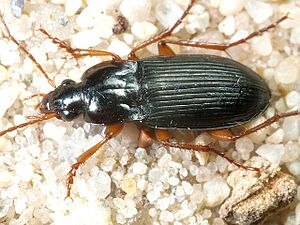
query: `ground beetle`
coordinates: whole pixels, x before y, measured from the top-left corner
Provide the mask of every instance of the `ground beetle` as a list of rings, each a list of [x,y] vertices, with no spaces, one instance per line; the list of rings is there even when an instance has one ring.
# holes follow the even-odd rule
[[[53,91],[44,96],[40,105],[41,116],[33,118],[29,122],[1,131],[0,136],[17,129],[53,118],[70,121],[82,114],[86,122],[106,125],[105,138],[100,142],[79,156],[76,163],[72,167],[68,176],[68,190],[67,197],[70,197],[70,192],[74,177],[79,166],[92,156],[102,145],[115,136],[121,131],[124,123],[135,121],[141,131],[141,146],[146,144],[142,141],[148,139],[155,140],[166,146],[175,147],[197,151],[211,151],[223,157],[235,165],[246,169],[259,170],[258,168],[248,167],[236,162],[210,146],[171,142],[169,139],[168,130],[173,129],[195,130],[206,131],[219,140],[235,140],[265,127],[281,118],[298,115],[300,111],[296,111],[275,115],[261,124],[234,136],[228,129],[247,123],[264,112],[269,105],[271,95],[270,90],[264,80],[256,73],[247,67],[229,58],[211,55],[176,55],[167,44],[204,48],[224,51],[230,47],[240,44],[274,27],[288,17],[284,16],[274,23],[238,41],[228,44],[217,44],[199,43],[188,41],[179,41],[161,40],[171,35],[174,30],[184,19],[195,2],[192,0],[181,17],[172,27],[139,45],[131,51],[127,60],[123,60],[116,54],[105,51],[85,49],[73,49],[66,43],[48,34],[44,29],[39,29],[49,38],[76,58],[88,55],[93,56],[111,56],[113,60],[103,62],[92,67],[85,72],[80,83],[76,83],[71,80],[66,80]],[[140,59],[136,56],[136,51],[158,41],[159,56]],[[55,87],[54,83],[30,53],[12,37],[2,17],[3,22],[10,37],[32,60],[45,76],[51,85]]]

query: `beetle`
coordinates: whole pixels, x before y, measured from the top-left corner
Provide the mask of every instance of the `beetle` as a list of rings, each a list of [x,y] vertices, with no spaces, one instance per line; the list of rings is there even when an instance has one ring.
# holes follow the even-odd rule
[[[112,60],[100,63],[90,68],[83,74],[81,82],[77,83],[71,80],[65,80],[57,87],[34,58],[10,33],[2,17],[2,21],[10,38],[29,56],[55,89],[44,96],[40,104],[41,115],[33,118],[28,122],[12,127],[0,132],[0,136],[17,129],[49,119],[56,118],[70,122],[82,114],[85,122],[105,125],[105,138],[78,157],[68,174],[67,185],[67,197],[70,197],[71,189],[74,177],[79,166],[86,162],[105,143],[120,133],[125,123],[135,122],[141,130],[141,140],[148,138],[157,141],[165,146],[181,148],[196,151],[214,152],[236,165],[245,169],[260,170],[257,168],[244,166],[208,145],[200,145],[171,142],[169,137],[168,130],[189,130],[206,131],[219,140],[232,141],[261,129],[282,118],[299,115],[299,110],[276,115],[262,123],[237,135],[232,134],[229,129],[247,123],[260,115],[266,110],[270,103],[271,93],[265,81],[255,72],[244,65],[229,58],[211,55],[176,55],[169,45],[177,45],[211,49],[225,51],[277,26],[283,20],[287,19],[287,14],[274,23],[251,34],[244,38],[229,44],[219,44],[199,43],[188,41],[176,41],[166,40],[187,15],[196,1],[192,0],[183,14],[172,27],[135,47],[128,56],[128,60],[124,60],[116,54],[107,51],[86,49],[74,49],[65,42],[53,37],[42,28],[39,30],[56,44],[77,58],[88,55],[93,56],[111,56]],[[158,41],[159,55],[147,58],[139,59],[135,53],[141,49]]]

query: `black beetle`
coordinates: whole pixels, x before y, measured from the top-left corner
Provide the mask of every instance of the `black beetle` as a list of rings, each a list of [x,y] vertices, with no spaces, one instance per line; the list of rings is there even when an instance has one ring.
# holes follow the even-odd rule
[[[41,116],[34,118],[28,122],[0,132],[0,136],[20,128],[56,117],[65,121],[70,121],[82,115],[86,122],[106,125],[105,138],[100,142],[79,156],[69,173],[67,197],[70,197],[71,186],[78,167],[93,155],[102,145],[115,136],[121,131],[124,123],[131,122],[136,122],[142,130],[142,134],[167,146],[183,148],[198,151],[212,151],[238,166],[247,169],[259,170],[258,168],[248,167],[236,162],[209,146],[170,142],[167,131],[171,129],[178,129],[207,131],[218,139],[225,140],[235,140],[241,137],[254,132],[284,117],[299,115],[299,110],[274,116],[263,123],[238,135],[231,134],[228,129],[248,122],[263,113],[269,105],[271,96],[270,90],[264,80],[256,73],[247,67],[231,59],[212,55],[176,55],[167,44],[205,48],[224,51],[228,48],[242,43],[274,27],[288,17],[284,16],[274,23],[249,35],[245,38],[229,44],[216,44],[198,43],[187,41],[177,41],[161,40],[171,35],[174,30],[183,20],[196,0],[192,0],[179,20],[170,28],[134,48],[126,60],[122,60],[118,55],[105,51],[85,49],[73,49],[66,43],[48,34],[44,29],[39,29],[49,38],[76,58],[88,55],[95,56],[111,56],[113,60],[100,63],[92,67],[85,72],[80,83],[76,83],[71,80],[66,80],[53,91],[45,95],[40,105]],[[136,55],[137,51],[157,41],[160,55],[139,60]],[[2,17],[3,22],[10,37],[34,62],[48,80],[50,84],[54,86],[54,82],[47,75],[31,54],[12,37]]]

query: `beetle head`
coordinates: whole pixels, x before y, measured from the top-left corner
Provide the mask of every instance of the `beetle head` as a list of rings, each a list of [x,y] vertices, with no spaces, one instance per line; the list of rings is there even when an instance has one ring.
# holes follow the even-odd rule
[[[51,114],[55,113],[59,119],[66,121],[71,121],[77,117],[83,112],[84,108],[84,103],[82,99],[82,93],[79,88],[79,85],[75,83],[76,82],[72,80],[68,79],[63,81],[61,85],[59,86],[53,91],[44,96],[41,103],[40,110],[42,114]]]

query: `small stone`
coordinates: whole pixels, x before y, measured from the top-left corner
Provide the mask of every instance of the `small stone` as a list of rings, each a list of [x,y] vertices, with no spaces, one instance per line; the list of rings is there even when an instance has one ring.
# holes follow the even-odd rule
[[[203,188],[206,198],[206,205],[209,207],[213,207],[218,205],[224,201],[229,195],[230,191],[230,189],[227,184],[223,178],[219,176],[215,176],[215,177],[205,183],[204,182]]]
[[[162,182],[156,182],[153,186],[153,190],[159,192],[163,191],[163,186]]]
[[[123,16],[127,18],[130,23],[137,22],[146,21],[149,17],[149,16],[151,9],[151,1],[145,0],[134,1],[130,0],[123,0],[120,6],[120,11]]]
[[[232,16],[227,16],[219,25],[218,27],[219,31],[223,33],[227,36],[232,36],[230,35],[234,34],[235,30],[235,18]]]
[[[279,129],[275,131],[271,136],[267,137],[266,142],[266,143],[271,144],[278,144],[282,142],[283,141],[284,133],[283,129]]]
[[[112,52],[122,57],[122,56],[126,56],[130,53],[131,49],[126,43],[117,39],[114,39],[111,43],[108,48],[108,51]]]
[[[24,0],[9,0],[10,5],[11,9],[12,12],[15,17],[20,17],[22,15],[24,7]]]
[[[167,28],[173,25],[181,16],[183,12],[183,11],[174,1],[168,0],[163,0],[159,2],[158,3],[155,10],[157,20],[162,24],[164,28]]]
[[[9,74],[7,70],[4,66],[0,65],[0,84],[4,81],[8,79],[9,78]]]
[[[158,199],[156,204],[156,208],[160,209],[161,210],[165,210],[169,207],[170,203],[170,201],[168,197],[163,197],[165,198]]]
[[[137,22],[132,25],[131,29],[132,33],[140,39],[144,40],[148,39],[153,36],[153,35],[157,33],[158,28],[151,23],[146,21],[143,22]]]
[[[181,168],[179,171],[180,176],[182,177],[186,177],[188,174],[188,170],[185,168]]]
[[[175,220],[176,220],[178,221],[188,217],[191,216],[192,213],[190,209],[181,209],[177,211],[176,210],[175,216]]]
[[[173,186],[175,186],[179,183],[179,179],[176,177],[171,177],[168,179],[168,183]]]
[[[1,170],[0,173],[1,173],[0,180],[0,188],[6,187],[12,185],[14,179],[13,179],[14,177],[12,173],[8,171],[4,170]]]
[[[193,189],[192,185],[188,182],[184,181],[182,181],[182,186],[184,190],[187,195],[191,195],[193,193]]]
[[[282,61],[280,62],[275,71],[275,78],[277,83],[286,84],[290,84],[295,82],[296,80],[300,75],[300,67],[299,69],[300,61],[300,57],[298,56],[289,56]]]
[[[112,171],[113,168],[116,162],[117,161],[113,158],[105,158],[101,164],[101,168],[106,172],[108,172]]]
[[[181,186],[177,186],[176,188],[176,192],[175,193],[176,197],[183,197],[185,194],[184,188]]]
[[[15,170],[18,177],[20,177],[21,181],[25,182],[29,182],[32,178],[33,174],[33,167],[30,163],[26,162],[18,162],[15,167]]]
[[[5,96],[5,98],[2,98],[0,106],[0,118],[2,118],[7,110],[8,109],[11,107],[18,97],[20,93],[21,90],[17,87],[8,87],[8,86],[3,84],[3,85],[0,86],[0,96]]]
[[[171,162],[172,158],[173,157],[169,154],[165,154],[159,159],[158,164],[158,166],[162,168],[167,167],[168,167],[170,162]]]
[[[189,22],[189,23],[185,25],[185,27],[186,31],[190,34],[194,34],[198,31],[202,31],[209,27],[209,19],[210,17],[208,12],[204,12],[199,14],[199,12],[197,12],[196,15],[190,15],[187,17]],[[194,8],[193,6],[192,10]]]
[[[194,165],[191,165],[189,168],[189,170],[192,176],[196,176],[198,173],[198,167]]]
[[[206,167],[202,166],[198,168],[198,172],[196,176],[196,180],[199,182],[202,182],[210,180],[212,177],[211,171]]]
[[[43,133],[45,136],[45,138],[48,138],[56,141],[60,141],[64,136],[64,135],[66,132],[66,128],[61,126],[58,126],[52,123],[46,123],[43,128]]]
[[[238,13],[243,9],[244,5],[244,1],[242,0],[223,0],[220,2],[219,9],[220,13],[225,16],[227,16],[234,15]]]
[[[270,35],[266,33],[261,36],[258,36],[252,39],[251,44],[252,48],[258,55],[263,56],[269,56],[272,52],[273,49],[271,40],[269,36]]]
[[[281,159],[284,153],[284,146],[281,144],[262,144],[256,151],[256,153],[269,161],[275,166],[279,166]]]
[[[245,3],[245,8],[254,21],[255,23],[259,24],[263,22],[273,15],[273,13],[271,5],[261,1],[255,0],[246,0]]]
[[[100,171],[97,172],[95,176],[88,180],[88,185],[90,189],[94,192],[97,197],[101,199],[105,199],[111,192],[111,179],[109,175],[105,172],[100,170]]]
[[[26,211],[27,203],[26,205],[27,201],[27,199],[24,195],[20,195],[22,196],[16,198],[15,200],[14,198],[14,202],[16,213],[21,214],[25,209]]]
[[[236,150],[239,152],[243,154],[244,153],[249,153],[253,151],[254,149],[254,145],[251,139],[247,137],[243,137],[243,138],[238,139],[235,143]]]
[[[149,173],[149,181],[153,183],[159,182],[160,180],[163,175],[163,171],[162,170],[157,168],[154,168],[150,170]]]
[[[135,180],[131,178],[125,177],[121,182],[120,186],[122,190],[128,194],[135,194],[137,190],[136,183],[136,181]]]
[[[290,173],[297,177],[300,176],[300,161],[296,160],[297,161],[294,161],[289,164],[287,165],[289,166],[287,166]]]
[[[146,196],[147,196],[147,198],[151,204],[152,203],[155,202],[160,196],[160,192],[154,191],[149,191]]]
[[[213,221],[212,225],[226,225],[224,221],[220,218],[215,218]]]
[[[67,15],[67,16],[71,16],[75,15],[75,14],[80,8],[82,4],[82,0],[67,0],[65,4],[65,11]]]
[[[138,180],[137,183],[137,188],[140,190],[145,190],[147,186],[148,182],[146,180],[142,179],[140,180]]]
[[[289,92],[285,97],[285,101],[287,106],[289,107],[287,108],[292,108],[296,106],[300,106],[300,94],[297,92],[293,90],[294,91]]]
[[[72,36],[72,43],[75,48],[80,48],[87,49],[91,47],[93,47],[97,45],[101,42],[101,38],[97,35],[95,33],[93,30],[84,30],[77,33]]]
[[[294,117],[285,118],[283,122],[282,127],[284,131],[284,136],[286,140],[297,140],[299,137],[300,130],[299,123],[300,125],[299,119],[300,118],[296,116]]]
[[[291,31],[290,39],[291,43],[296,44],[300,44],[300,27],[295,27],[297,28],[293,28]]]
[[[160,221],[171,223],[174,221],[174,214],[166,210],[165,210],[161,212],[159,218]]]
[[[134,163],[132,169],[133,167],[133,173],[136,174],[141,174],[139,175],[145,174],[146,170],[147,170],[147,166],[143,163],[139,162],[135,162],[137,163]]]
[[[294,162],[292,161],[297,160],[300,154],[300,148],[298,144],[291,141],[289,141],[285,146],[285,150],[284,154],[282,158],[282,162]]]

